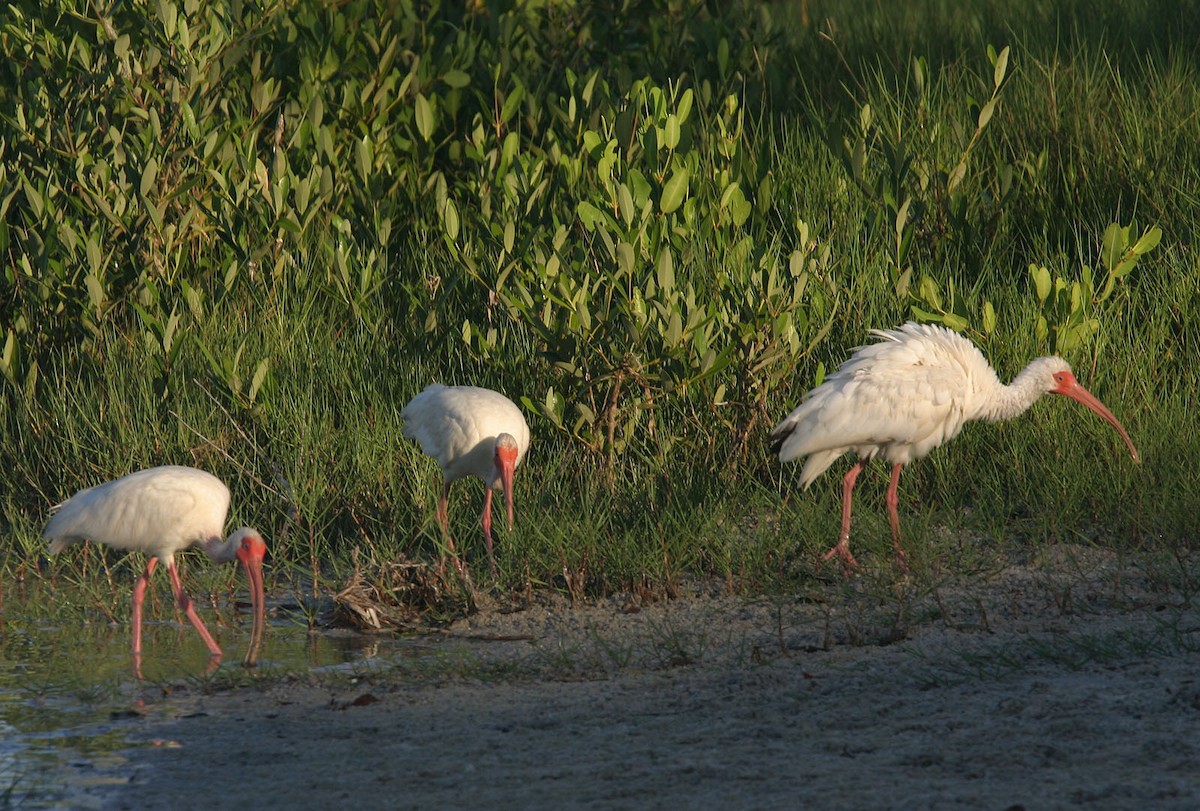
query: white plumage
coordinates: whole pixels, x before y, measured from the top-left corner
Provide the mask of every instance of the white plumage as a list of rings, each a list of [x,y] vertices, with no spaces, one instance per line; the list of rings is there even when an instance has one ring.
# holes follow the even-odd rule
[[[175,564],[175,553],[199,545],[216,564],[239,560],[248,574],[255,617],[255,639],[260,635],[265,613],[261,565],[267,547],[258,532],[245,526],[225,540],[221,538],[230,501],[230,491],[221,481],[207,472],[184,466],[165,466],[142,470],[80,491],[57,507],[42,536],[49,541],[49,554],[55,554],[73,544],[89,540],[119,549],[144,552],[150,559],[133,592],[133,647],[135,671],[140,678],[141,638],[141,613],[145,589],[159,559],[166,565],[180,609],[184,611],[215,657],[221,657],[221,651],[194,610],[192,602],[182,590]]]
[[[958,435],[966,421],[981,419],[996,421],[1020,415],[1045,392],[1069,396],[1101,415],[1119,431],[1136,461],[1138,454],[1126,430],[1104,405],[1077,383],[1067,363],[1059,357],[1043,357],[1032,362],[1008,385],[1002,384],[979,350],[963,336],[943,327],[909,322],[896,329],[871,331],[880,341],[860,348],[772,430],[771,439],[782,463],[807,456],[801,472],[801,483],[806,488],[840,456],[853,450],[860,460],[846,475],[843,486],[843,525],[839,543],[824,556],[840,555],[847,567],[856,565],[848,544],[851,495],[856,477],[870,459],[879,456],[893,465],[887,500],[898,559],[905,566],[899,536],[896,493],[901,467]]]
[[[524,457],[530,442],[529,428],[520,409],[508,398],[492,390],[468,386],[448,386],[433,384],[414,397],[402,411],[404,437],[418,440],[424,453],[436,459],[442,470],[444,483],[437,510],[437,518],[447,539],[448,548],[454,554],[454,543],[448,526],[448,497],[450,486],[456,479],[475,475],[483,480],[486,487],[482,523],[490,564],[495,571],[491,524],[491,506],[493,490],[498,486],[504,491],[510,531],[514,520],[512,482],[515,470]]]
[[[91,540],[119,549],[142,552],[158,558],[164,563],[172,563],[175,553],[196,544],[221,540],[231,496],[227,487],[217,478],[206,472],[183,466],[166,466],[143,470],[80,491],[57,507],[43,534],[50,541],[49,554],[55,554],[75,543]]]

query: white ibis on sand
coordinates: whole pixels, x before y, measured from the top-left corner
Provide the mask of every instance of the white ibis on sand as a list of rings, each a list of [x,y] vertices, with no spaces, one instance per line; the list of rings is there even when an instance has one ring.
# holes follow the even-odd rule
[[[464,476],[477,476],[484,481],[486,489],[482,515],[482,526],[491,569],[495,573],[492,533],[491,509],[493,490],[498,485],[504,490],[509,530],[514,522],[513,489],[514,473],[529,447],[530,432],[522,412],[510,399],[492,390],[468,386],[448,386],[433,384],[414,397],[400,413],[404,421],[403,435],[419,442],[424,453],[436,459],[442,470],[444,483],[437,507],[437,519],[447,540],[448,549],[458,563],[448,521],[448,497],[451,484]]]
[[[206,644],[215,662],[219,662],[222,652],[196,612],[192,601],[183,590],[175,564],[175,554],[197,544],[218,564],[238,559],[246,571],[254,614],[254,639],[259,639],[265,616],[261,563],[266,552],[266,545],[258,531],[244,526],[223,541],[221,537],[231,497],[228,488],[215,476],[197,469],[180,466],[163,466],[144,470],[80,491],[57,507],[43,533],[52,555],[75,543],[90,540],[119,549],[140,551],[149,556],[145,569],[133,589],[133,653],[135,674],[141,678],[141,621],[144,596],[150,578],[160,560],[166,565],[178,607],[184,612]]]
[[[943,327],[909,322],[896,329],[871,331],[882,340],[859,348],[839,369],[808,394],[806,400],[773,429],[770,440],[782,463],[806,456],[800,483],[806,488],[840,456],[853,450],[860,458],[844,477],[841,533],[837,544],[824,555],[823,561],[838,555],[847,570],[857,565],[849,547],[851,497],[856,478],[872,458],[878,456],[893,464],[886,500],[898,564],[907,569],[900,541],[897,487],[902,466],[955,437],[968,420],[998,421],[1019,416],[1046,392],[1068,396],[1094,411],[1117,429],[1137,462],[1138,453],[1127,432],[1114,415],[1076,380],[1068,364],[1059,357],[1043,357],[1033,361],[1008,385],[1002,384],[977,347],[961,335]]]

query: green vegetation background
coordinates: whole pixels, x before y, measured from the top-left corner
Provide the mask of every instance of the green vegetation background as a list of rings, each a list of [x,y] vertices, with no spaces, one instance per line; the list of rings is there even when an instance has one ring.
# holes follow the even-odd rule
[[[950,549],[1063,539],[1131,547],[1191,545],[1196,531],[1200,277],[1195,248],[1200,182],[1200,8],[1195,2],[788,2],[324,2],[12,0],[0,14],[0,511],[7,574],[34,571],[47,509],[80,487],[155,464],[193,464],[222,476],[234,489],[233,521],[259,526],[271,542],[277,578],[305,572],[334,584],[356,548],[376,561],[436,558],[436,466],[400,435],[399,408],[430,381],[493,386],[524,405],[535,439],[517,481],[517,530],[499,536],[500,583],[515,588],[546,584],[594,594],[617,588],[671,589],[683,576],[714,576],[747,591],[775,584],[794,555],[827,548],[837,533],[839,467],[805,494],[765,448],[765,433],[869,332],[918,316],[967,331],[1006,379],[1033,356],[1059,351],[1130,430],[1145,460],[1135,467],[1110,428],[1067,402],[1043,402],[1012,424],[975,427],[904,474],[901,511],[918,568]],[[883,566],[889,546],[878,474],[859,487],[854,545]],[[456,490],[450,514],[469,555],[479,561],[479,483]],[[86,566],[120,559],[96,549],[79,558]]]

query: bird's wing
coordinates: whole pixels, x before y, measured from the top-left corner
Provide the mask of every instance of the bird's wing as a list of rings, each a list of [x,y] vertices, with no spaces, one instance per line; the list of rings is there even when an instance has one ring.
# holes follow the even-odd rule
[[[63,503],[47,524],[42,536],[51,542],[50,552],[54,553],[73,543],[90,540],[121,549],[136,549],[153,553],[157,549],[179,549],[206,536],[220,535],[229,505],[229,491],[218,479],[188,468],[159,468],[143,471],[80,491]]]
[[[815,478],[838,456],[851,450],[870,453],[897,444],[922,444],[928,437],[939,434],[943,424],[962,422],[954,416],[959,407],[955,401],[955,388],[961,385],[961,372],[945,365],[924,363],[902,355],[890,358],[888,363],[869,363],[861,352],[810,393],[809,397],[771,432],[779,449],[780,460],[785,462],[807,455],[826,452],[824,467],[809,472],[807,465],[805,479]]]
[[[400,413],[404,421],[403,436],[417,440],[424,453],[434,458],[444,469],[450,461],[471,449],[474,432],[473,420],[469,411],[463,407],[460,397],[456,395],[456,390],[435,383],[415,396]]]
[[[529,445],[530,433],[523,414],[510,399],[492,390],[466,386],[447,387],[435,384],[416,395],[400,413],[404,421],[403,436],[418,440],[424,453],[436,459],[447,473],[457,460],[471,469],[464,472],[487,476],[481,469],[490,465],[491,449],[482,454],[478,447],[482,441],[492,439],[501,433],[511,433],[518,443],[518,465]]]

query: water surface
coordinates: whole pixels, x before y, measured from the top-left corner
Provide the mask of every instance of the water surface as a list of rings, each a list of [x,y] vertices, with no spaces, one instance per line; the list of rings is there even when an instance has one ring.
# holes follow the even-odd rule
[[[64,588],[18,587],[5,583],[0,604],[0,808],[99,808],[103,792],[90,790],[107,783],[119,784],[127,780],[123,752],[147,743],[129,741],[133,720],[160,710],[155,705],[178,689],[215,689],[316,670],[357,667],[395,655],[412,656],[413,643],[402,639],[312,631],[295,601],[268,598],[268,626],[255,669],[241,664],[252,634],[249,613],[230,604],[215,614],[211,606],[198,606],[202,618],[226,654],[222,663],[212,671],[207,649],[187,621],[177,622],[168,593],[148,602],[143,635],[143,682],[132,675],[130,618],[124,613],[111,622],[96,608],[83,608],[87,596],[64,594]]]

